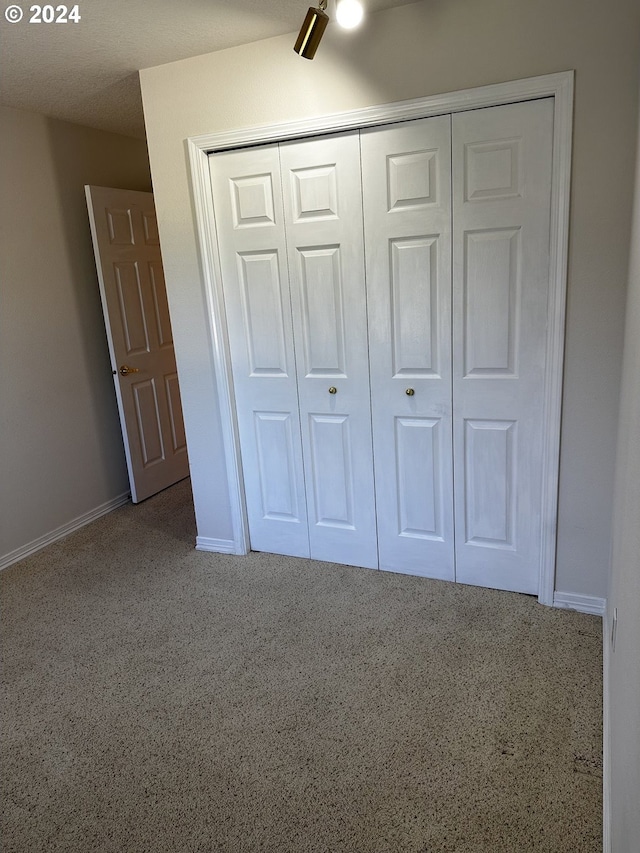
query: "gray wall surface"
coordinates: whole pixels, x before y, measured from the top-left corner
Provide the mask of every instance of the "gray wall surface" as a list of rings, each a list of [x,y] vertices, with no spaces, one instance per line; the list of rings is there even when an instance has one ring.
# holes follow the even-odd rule
[[[605,705],[609,725],[605,727],[605,752],[610,770],[609,778],[605,777],[610,808],[609,818],[612,853],[636,853],[640,837],[640,811],[638,807],[640,792],[640,130],[639,126],[635,205],[626,315],[626,329],[621,394],[619,441],[614,506],[612,568],[608,599],[605,644]],[[617,612],[615,652],[610,639],[614,608]]]
[[[110,367],[83,185],[87,183],[144,190],[150,190],[149,166],[145,142],[46,118],[37,114],[2,107],[0,117],[1,175],[0,228],[2,235],[0,303],[0,559],[128,492],[128,481]]]

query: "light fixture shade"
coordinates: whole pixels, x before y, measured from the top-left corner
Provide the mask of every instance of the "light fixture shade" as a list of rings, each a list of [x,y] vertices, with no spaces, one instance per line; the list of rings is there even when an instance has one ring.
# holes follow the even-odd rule
[[[305,18],[294,47],[294,51],[306,59],[313,59],[323,35],[329,21],[328,15],[320,8],[310,7]]]
[[[339,25],[346,29],[351,29],[356,27],[361,23],[364,13],[362,3],[358,0],[338,0],[336,8],[336,19]]]

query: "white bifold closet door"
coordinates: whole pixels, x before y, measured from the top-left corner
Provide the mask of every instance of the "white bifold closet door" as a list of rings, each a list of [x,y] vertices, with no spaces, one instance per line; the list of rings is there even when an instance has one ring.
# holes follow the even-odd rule
[[[442,116],[363,131],[361,137],[374,447],[380,568],[444,579],[454,580],[451,322],[451,157],[450,116]]]
[[[373,568],[378,567],[372,451],[359,144],[358,132],[320,139],[223,153],[212,158],[212,176],[233,370],[251,545],[253,549],[304,556]]]
[[[541,551],[541,503],[549,264],[553,102],[552,98],[455,114],[452,118],[453,185],[453,350],[454,480],[457,581],[528,593],[538,593]]]
[[[367,130],[217,154],[210,159],[251,544],[252,548],[532,593],[538,592],[541,552],[545,383],[547,336],[553,101],[548,99],[405,122]]]
[[[371,417],[359,141],[358,132],[280,145],[280,154],[296,357],[310,546],[312,558],[371,568],[378,566],[371,428]]]
[[[278,150],[276,146],[221,153],[210,159],[231,357],[250,540],[253,549],[295,556],[309,556],[307,509],[303,468],[299,408]]]

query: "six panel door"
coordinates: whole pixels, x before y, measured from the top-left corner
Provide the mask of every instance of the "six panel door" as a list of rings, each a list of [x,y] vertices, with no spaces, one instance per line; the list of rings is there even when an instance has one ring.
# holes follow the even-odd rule
[[[210,169],[216,208],[216,217],[234,383],[234,388],[251,547],[256,550],[306,557],[310,554],[298,400],[278,148],[273,146],[226,152],[210,157]]]
[[[454,220],[453,288],[454,308],[453,334],[454,483],[456,543],[456,579],[461,582],[528,593],[538,592],[541,550],[541,508],[544,393],[548,280],[553,101],[548,99],[460,113],[452,116]]]
[[[283,144],[280,149],[292,309],[296,356],[310,546],[312,558],[377,569],[378,562],[374,492],[362,211],[362,197],[358,132],[312,140]]]
[[[451,199],[450,116],[441,116],[362,132],[362,161],[374,448],[377,495],[377,522],[380,568],[444,579],[454,580],[454,566],[451,397]]]
[[[85,186],[102,303],[126,458],[132,501],[136,503],[189,476],[189,467],[181,401],[153,195],[145,192],[92,186]]]

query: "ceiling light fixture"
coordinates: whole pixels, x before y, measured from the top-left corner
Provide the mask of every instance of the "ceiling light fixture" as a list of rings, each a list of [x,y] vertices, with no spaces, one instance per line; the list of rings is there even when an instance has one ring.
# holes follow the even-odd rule
[[[336,18],[339,25],[346,29],[351,29],[357,27],[363,19],[363,7],[360,0],[338,0],[336,8]]]
[[[313,59],[323,35],[329,21],[328,15],[326,14],[327,0],[320,0],[318,7],[310,7],[305,18],[294,47],[294,51],[306,59]]]

